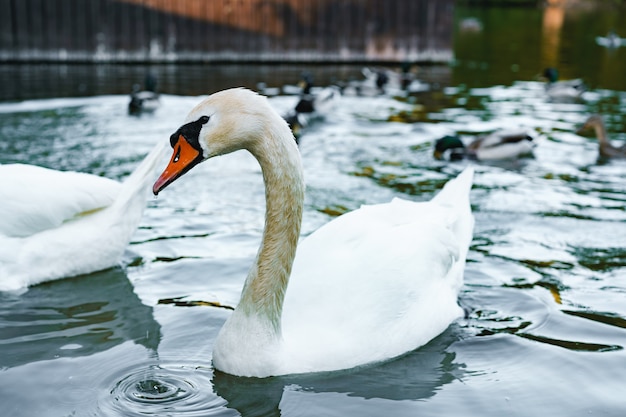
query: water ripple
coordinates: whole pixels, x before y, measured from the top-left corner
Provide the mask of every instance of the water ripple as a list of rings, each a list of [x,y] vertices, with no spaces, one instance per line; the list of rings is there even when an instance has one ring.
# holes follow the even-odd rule
[[[224,412],[225,401],[214,394],[211,385],[212,372],[209,368],[178,365],[152,364],[142,368],[134,369],[115,382],[107,396],[100,401],[100,410],[106,415],[122,415],[127,417],[138,416],[160,416],[167,410],[167,416],[201,416],[218,415]]]

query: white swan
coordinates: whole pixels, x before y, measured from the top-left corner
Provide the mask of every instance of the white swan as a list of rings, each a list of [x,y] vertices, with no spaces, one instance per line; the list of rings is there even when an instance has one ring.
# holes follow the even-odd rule
[[[32,165],[16,164],[0,165],[0,270],[0,291],[18,290],[46,281],[93,272],[117,265],[142,216],[154,171],[167,148],[163,143],[159,143],[122,184],[110,179],[83,173],[58,171]]]
[[[250,151],[261,164],[266,194],[266,221],[261,246],[245,283],[238,306],[221,329],[214,346],[213,363],[217,369],[234,375],[264,377],[275,375],[345,369],[395,357],[423,345],[446,329],[462,313],[457,301],[469,244],[472,238],[473,219],[468,198],[472,175],[471,168],[452,181],[430,202],[418,203],[397,199],[389,203],[366,206],[333,220],[302,241],[297,250],[305,189],[299,152],[286,122],[272,109],[265,98],[245,89],[232,89],[213,94],[191,111],[185,124],[169,138],[174,151],[171,161],[152,188],[156,194],[197,164],[207,159],[242,149]]]

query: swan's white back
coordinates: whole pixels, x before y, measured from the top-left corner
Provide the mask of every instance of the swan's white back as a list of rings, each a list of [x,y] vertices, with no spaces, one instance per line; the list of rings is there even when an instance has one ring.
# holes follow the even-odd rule
[[[106,207],[113,202],[121,187],[119,182],[103,177],[82,173],[67,171],[59,171],[33,165],[19,164],[0,165],[0,178],[9,179],[0,183],[0,219],[0,235],[16,237],[24,237],[59,226],[80,213],[88,212]]]
[[[0,176],[12,180],[0,181],[0,198],[7,202],[0,209],[0,291],[17,290],[49,280],[89,273],[115,266],[120,262],[123,252],[140,221],[149,191],[153,171],[167,148],[163,143],[159,143],[122,184],[98,176],[73,172],[63,172],[27,165],[0,165]]]
[[[299,246],[285,300],[283,315],[283,335],[287,351],[286,358],[294,358],[288,373],[342,369],[395,357],[423,345],[445,330],[462,312],[457,303],[458,292],[462,285],[466,254],[472,237],[473,219],[470,212],[468,195],[471,184],[471,171],[452,182],[432,202],[418,203],[398,199],[386,204],[367,206],[346,214],[327,224],[305,239]]]

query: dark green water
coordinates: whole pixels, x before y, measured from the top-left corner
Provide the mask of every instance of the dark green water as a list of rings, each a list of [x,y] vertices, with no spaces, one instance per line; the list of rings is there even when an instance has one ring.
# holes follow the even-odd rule
[[[626,48],[608,49],[596,44],[596,36],[606,36],[611,29],[626,38],[626,12],[622,10],[608,10],[604,9],[588,10],[580,8],[513,8],[507,7],[477,8],[458,6],[456,10],[458,24],[455,33],[455,55],[458,62],[454,67],[452,81],[454,85],[463,84],[477,87],[499,85],[508,85],[519,80],[532,80],[547,67],[557,67],[562,79],[582,78],[589,87],[626,91]],[[462,30],[462,20],[476,17],[483,25],[483,31]]]

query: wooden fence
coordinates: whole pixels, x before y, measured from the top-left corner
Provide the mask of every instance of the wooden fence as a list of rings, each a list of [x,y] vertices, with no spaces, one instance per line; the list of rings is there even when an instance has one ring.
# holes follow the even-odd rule
[[[149,63],[179,62],[445,62],[452,58],[453,0],[0,0],[0,62],[98,62]]]

